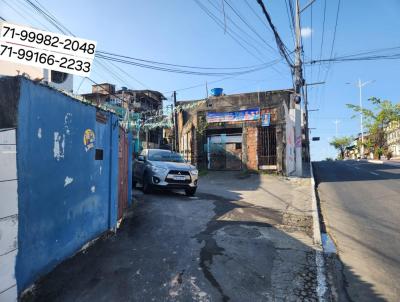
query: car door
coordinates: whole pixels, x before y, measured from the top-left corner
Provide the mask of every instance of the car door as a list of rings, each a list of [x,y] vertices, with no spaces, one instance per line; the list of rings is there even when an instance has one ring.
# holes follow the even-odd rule
[[[145,170],[147,154],[147,150],[143,150],[140,154],[140,156],[144,158],[144,161],[140,161],[137,157],[137,159],[135,159],[134,167],[133,172],[134,170],[134,178],[139,181],[143,181],[143,175]]]

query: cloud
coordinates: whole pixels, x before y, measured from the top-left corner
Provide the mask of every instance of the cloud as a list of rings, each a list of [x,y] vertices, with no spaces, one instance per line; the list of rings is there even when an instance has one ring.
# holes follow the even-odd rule
[[[305,27],[301,29],[301,36],[304,38],[308,38],[312,35],[313,31],[314,30],[309,27]]]

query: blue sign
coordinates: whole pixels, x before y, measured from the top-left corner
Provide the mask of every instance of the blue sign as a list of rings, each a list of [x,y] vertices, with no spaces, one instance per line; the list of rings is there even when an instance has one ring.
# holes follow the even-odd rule
[[[225,122],[253,121],[261,119],[260,118],[260,109],[258,108],[255,108],[251,109],[243,110],[231,112],[207,112],[206,119],[208,123]]]
[[[261,116],[262,125],[263,127],[268,126],[270,126],[271,118],[271,114],[269,113],[263,113]]]

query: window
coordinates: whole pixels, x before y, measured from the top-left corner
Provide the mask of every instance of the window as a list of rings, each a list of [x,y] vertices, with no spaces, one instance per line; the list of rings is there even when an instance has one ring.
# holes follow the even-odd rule
[[[103,149],[95,149],[95,160],[103,160]]]
[[[69,74],[57,71],[51,70],[51,82],[53,82],[59,84],[64,83],[67,79]]]

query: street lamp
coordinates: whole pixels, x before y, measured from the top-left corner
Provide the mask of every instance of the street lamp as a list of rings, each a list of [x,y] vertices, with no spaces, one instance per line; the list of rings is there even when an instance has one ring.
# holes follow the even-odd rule
[[[361,140],[361,155],[363,158],[364,152],[364,139],[363,120],[363,114],[362,95],[362,87],[363,87],[374,82],[375,82],[375,80],[365,81],[367,82],[362,82],[360,78],[356,84],[359,89],[359,93],[360,119]],[[348,84],[352,84],[350,83],[345,83]]]

